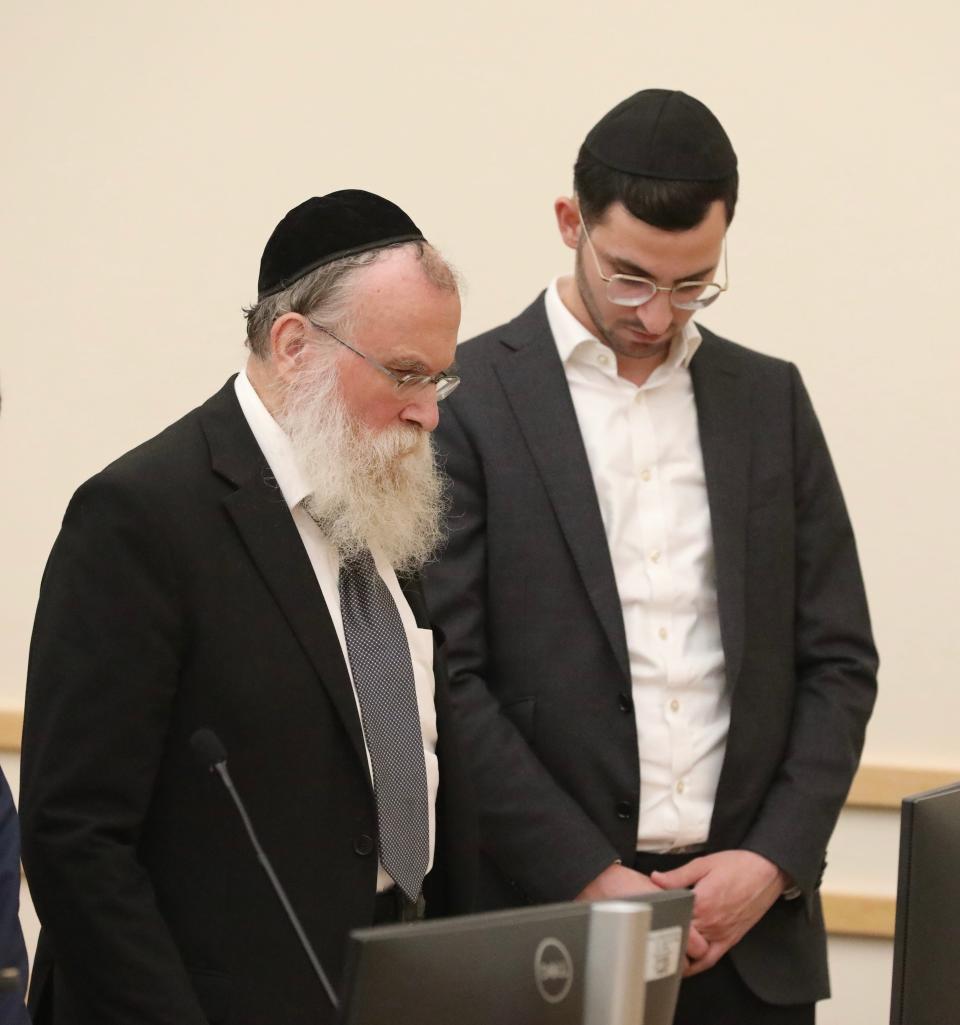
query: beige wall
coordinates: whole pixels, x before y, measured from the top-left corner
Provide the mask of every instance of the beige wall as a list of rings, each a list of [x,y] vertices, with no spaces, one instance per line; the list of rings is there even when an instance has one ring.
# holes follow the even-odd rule
[[[78,482],[212,392],[241,361],[241,306],[253,297],[261,245],[281,213],[307,196],[351,185],[382,191],[404,205],[463,270],[469,282],[463,337],[513,314],[570,261],[552,225],[551,200],[568,187],[572,160],[583,133],[604,110],[638,87],[680,87],[706,100],[725,123],[741,156],[742,202],[730,236],[731,291],[703,320],[723,334],[800,363],[827,431],[856,525],[884,664],[881,699],[867,745],[870,760],[958,767],[960,633],[953,622],[958,558],[955,384],[960,367],[947,311],[957,272],[960,95],[955,52],[960,16],[950,2],[687,3],[670,5],[568,2],[353,4],[218,2],[7,2],[0,9],[0,123],[4,144],[0,262],[4,307],[0,362],[4,407],[0,427],[0,706],[21,703],[29,630],[40,573],[65,503]],[[835,952],[838,1001],[848,1024],[881,1020],[861,1009],[885,987],[886,956],[844,943]],[[895,841],[895,824],[881,827],[884,860]]]

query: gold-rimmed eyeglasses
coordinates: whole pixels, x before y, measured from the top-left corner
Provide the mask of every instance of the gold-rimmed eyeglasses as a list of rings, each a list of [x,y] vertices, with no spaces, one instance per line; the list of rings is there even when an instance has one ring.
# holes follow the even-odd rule
[[[335,334],[329,329],[308,318],[304,318],[316,329],[332,338],[341,345],[363,359],[394,382],[397,392],[403,394],[413,394],[430,385],[436,386],[436,401],[440,402],[449,396],[460,384],[460,377],[443,370],[433,375],[410,373],[402,373],[392,370],[378,362]]]
[[[593,257],[599,278],[606,283],[607,298],[616,305],[635,308],[648,302],[659,292],[667,292],[674,307],[685,310],[701,310],[713,303],[729,286],[726,236],[723,241],[724,283],[697,281],[682,281],[670,286],[663,286],[648,278],[623,274],[604,275],[588,230],[578,206],[578,214],[583,232]]]

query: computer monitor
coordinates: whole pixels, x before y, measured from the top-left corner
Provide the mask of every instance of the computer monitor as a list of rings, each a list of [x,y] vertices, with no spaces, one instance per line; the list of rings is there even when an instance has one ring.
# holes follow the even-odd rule
[[[662,1022],[645,1020],[647,937],[653,913],[648,904],[633,901],[549,905],[419,923],[358,930],[350,934],[340,1018],[342,1025],[512,1025],[671,1025],[673,1006]],[[681,926],[680,945],[663,948],[676,954],[675,972],[679,972],[687,933]]]
[[[960,782],[905,798],[902,807],[890,1025],[939,1025],[960,1020],[960,972],[956,963],[960,946]]]

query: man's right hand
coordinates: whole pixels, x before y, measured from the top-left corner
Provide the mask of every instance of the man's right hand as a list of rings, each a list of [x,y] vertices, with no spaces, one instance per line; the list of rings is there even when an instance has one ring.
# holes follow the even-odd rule
[[[613,900],[636,896],[644,893],[657,892],[661,889],[646,875],[621,864],[612,864],[585,886],[575,899],[581,901]],[[691,924],[686,953],[686,969],[689,970],[691,963],[703,957],[707,952],[709,945],[696,928]]]

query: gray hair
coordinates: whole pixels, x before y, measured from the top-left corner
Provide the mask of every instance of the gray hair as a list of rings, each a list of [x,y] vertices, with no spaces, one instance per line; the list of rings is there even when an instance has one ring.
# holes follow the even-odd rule
[[[415,248],[419,262],[428,281],[440,290],[453,293],[459,291],[459,278],[454,268],[429,243],[417,241],[392,245],[343,258],[320,267],[299,279],[287,289],[242,309],[247,322],[246,346],[261,360],[270,358],[270,333],[273,323],[281,316],[293,312],[332,327],[340,326],[347,313],[352,293],[352,281],[356,271],[374,263],[387,251],[409,246]]]

